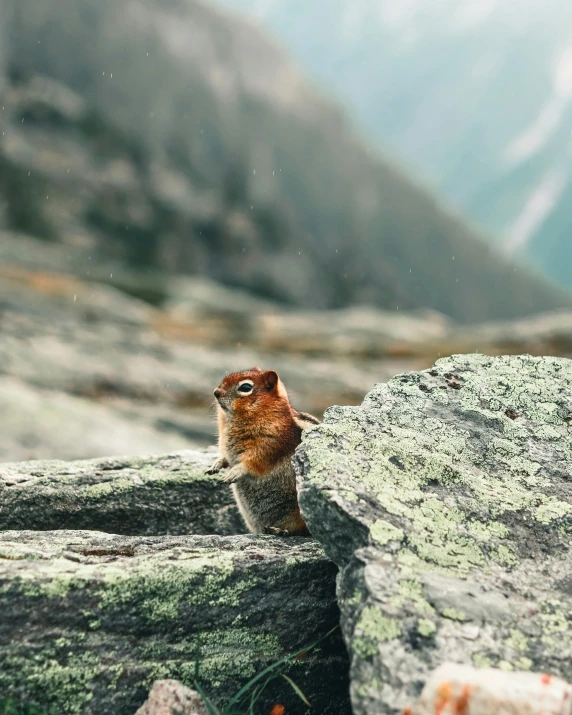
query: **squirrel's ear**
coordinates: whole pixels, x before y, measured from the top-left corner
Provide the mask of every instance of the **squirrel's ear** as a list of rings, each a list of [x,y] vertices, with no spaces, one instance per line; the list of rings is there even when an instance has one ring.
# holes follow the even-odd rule
[[[260,368],[257,366],[256,366],[252,368],[252,372],[258,372],[258,373],[262,372]]]
[[[268,390],[273,390],[276,386],[279,380],[278,374],[274,370],[269,370],[264,373],[263,377]]]

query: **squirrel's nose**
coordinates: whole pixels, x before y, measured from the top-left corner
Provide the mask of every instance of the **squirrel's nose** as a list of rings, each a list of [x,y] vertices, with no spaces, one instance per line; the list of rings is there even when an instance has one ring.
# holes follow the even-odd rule
[[[216,388],[213,393],[215,397],[216,398],[218,399],[221,395],[222,394],[222,390],[220,388]]]

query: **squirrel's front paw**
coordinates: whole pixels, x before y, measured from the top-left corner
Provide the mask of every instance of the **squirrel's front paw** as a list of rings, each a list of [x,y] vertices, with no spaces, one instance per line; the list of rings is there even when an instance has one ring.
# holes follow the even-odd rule
[[[245,470],[241,464],[237,464],[231,468],[226,472],[219,477],[219,481],[226,484],[232,484],[236,482],[245,475]]]
[[[286,530],[275,527],[265,527],[263,531],[264,534],[277,536],[286,537],[291,534]]]
[[[219,473],[223,469],[229,466],[227,459],[223,457],[221,457],[214,462],[209,469],[205,470],[205,474],[209,475],[213,475]]]

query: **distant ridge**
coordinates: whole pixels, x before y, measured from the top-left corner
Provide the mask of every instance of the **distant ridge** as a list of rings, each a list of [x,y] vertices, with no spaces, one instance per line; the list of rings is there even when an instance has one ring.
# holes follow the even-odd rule
[[[0,194],[8,199],[3,221],[11,228],[84,247],[92,262],[104,257],[174,272],[200,273],[290,303],[317,308],[367,303],[394,309],[430,307],[464,322],[510,317],[570,305],[570,297],[499,257],[469,228],[392,165],[373,156],[353,132],[346,119],[333,102],[317,93],[287,56],[252,25],[195,0],[10,0],[8,63],[11,83],[4,121],[7,131],[0,145]]]
[[[572,3],[562,0],[547,4],[542,0],[439,0],[310,0],[215,0],[259,20],[267,30],[273,32],[308,72],[344,101],[370,137],[424,177],[465,214],[484,227],[499,248],[530,263],[565,286],[572,287],[572,179],[570,139],[572,128]]]

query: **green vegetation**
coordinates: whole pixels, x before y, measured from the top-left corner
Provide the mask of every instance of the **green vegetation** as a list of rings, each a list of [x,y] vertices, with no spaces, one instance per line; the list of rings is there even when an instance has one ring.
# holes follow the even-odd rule
[[[200,654],[196,659],[195,670],[194,687],[201,696],[208,710],[210,715],[254,715],[256,704],[272,681],[279,679],[285,680],[304,704],[311,708],[311,704],[307,699],[305,695],[291,678],[279,670],[281,666],[292,663],[317,647],[320,643],[328,638],[339,627],[336,626],[318,640],[293,653],[289,654],[267,667],[247,682],[230,700],[221,710],[214,704],[202,686],[200,680]]]
[[[295,682],[287,675],[279,670],[282,666],[294,663],[313,650],[330,636],[339,627],[336,626],[319,639],[293,653],[290,653],[264,669],[248,681],[228,702],[224,707],[218,708],[212,701],[201,684],[200,677],[200,652],[195,662],[194,687],[201,696],[208,710],[210,715],[254,715],[256,705],[272,681],[282,679],[288,684],[304,704],[311,708],[311,705],[304,694]],[[13,700],[2,700],[0,704],[0,715],[58,715],[57,710],[52,707],[40,708],[24,704],[19,704]]]

